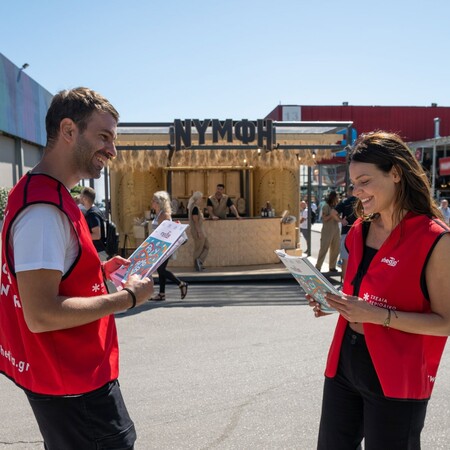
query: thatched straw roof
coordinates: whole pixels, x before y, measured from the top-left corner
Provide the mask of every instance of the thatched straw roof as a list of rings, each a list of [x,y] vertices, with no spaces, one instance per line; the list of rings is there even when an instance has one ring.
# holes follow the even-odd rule
[[[276,149],[270,152],[266,152],[262,150],[232,150],[228,149],[206,150],[197,149],[193,150],[182,150],[174,153],[171,161],[169,161],[169,150],[127,150],[119,151],[116,159],[110,163],[110,169],[118,171],[146,171],[154,167],[165,168],[206,168],[231,167],[242,168],[246,167],[263,168],[293,168],[302,165],[313,165],[323,159],[328,159],[332,157],[332,150],[317,150],[314,157],[312,150],[284,150]]]
[[[178,141],[177,152],[173,143],[177,141],[177,128],[170,123],[134,124],[136,123],[119,124],[117,141],[118,157],[111,164],[111,169],[119,171],[145,171],[151,168],[181,168],[188,169],[229,167],[244,168],[293,168],[302,165],[313,165],[323,159],[332,159],[332,152],[342,149],[340,143],[351,126],[351,122],[273,122],[273,142],[268,146],[257,144],[255,136],[248,146],[243,144],[243,139],[239,139],[233,135],[232,139],[224,140],[225,136],[218,140],[214,133],[214,120],[213,125],[204,130],[200,140],[200,131],[194,127],[188,129],[191,140],[185,147]],[[266,152],[266,148],[273,149]]]

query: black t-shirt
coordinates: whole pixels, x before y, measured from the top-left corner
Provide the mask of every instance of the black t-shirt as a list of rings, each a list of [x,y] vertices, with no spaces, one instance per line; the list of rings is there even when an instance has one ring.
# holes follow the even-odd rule
[[[348,221],[348,225],[342,227],[341,234],[347,234],[351,227],[351,225],[355,222],[356,218],[354,211],[354,204],[357,199],[355,196],[350,196],[352,197],[347,198],[339,203],[335,208],[338,213],[339,214]]]
[[[101,234],[101,238],[98,240],[93,240],[94,245],[98,253],[106,250],[104,243],[105,235],[105,226],[102,212],[96,206],[92,206],[86,213],[85,218],[89,228],[89,229],[92,234],[92,229],[96,227],[100,227]]]

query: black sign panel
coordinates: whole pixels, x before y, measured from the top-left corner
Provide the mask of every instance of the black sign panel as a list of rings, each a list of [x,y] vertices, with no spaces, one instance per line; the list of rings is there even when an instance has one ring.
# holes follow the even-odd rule
[[[189,148],[193,145],[205,145],[207,135],[214,145],[222,141],[232,144],[238,141],[246,145],[256,145],[271,151],[275,143],[275,134],[272,120],[268,119],[267,120],[259,119],[256,121],[250,121],[246,119],[235,121],[228,119],[221,121],[217,119],[206,119],[202,121],[198,119],[188,119],[184,120],[176,119],[174,125],[175,150],[180,150],[183,148]],[[197,130],[194,135],[199,140],[193,144],[192,140],[193,138],[193,129]]]

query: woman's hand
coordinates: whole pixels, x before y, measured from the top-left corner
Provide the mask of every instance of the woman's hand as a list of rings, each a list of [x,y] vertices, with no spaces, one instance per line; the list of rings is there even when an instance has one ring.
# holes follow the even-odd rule
[[[321,306],[320,303],[316,302],[313,297],[307,294],[306,295],[306,299],[308,300],[309,304],[309,306],[313,308],[314,313],[315,317],[321,317],[330,315],[330,313],[326,313],[321,310]]]
[[[370,304],[358,297],[344,294],[338,295],[327,293],[326,295],[326,299],[330,306],[335,309],[340,314],[348,321],[351,322],[368,323],[383,324],[388,314],[387,309],[375,306]]]

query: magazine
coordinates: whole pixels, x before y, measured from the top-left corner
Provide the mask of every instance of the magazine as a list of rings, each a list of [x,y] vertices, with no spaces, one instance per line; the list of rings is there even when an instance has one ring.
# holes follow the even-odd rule
[[[185,232],[189,225],[177,223],[169,220],[164,220],[132,254],[129,258],[131,264],[128,266],[122,266],[111,274],[111,280],[118,290],[122,289],[129,276],[135,274],[139,275],[141,278],[152,275],[160,265],[167,259],[187,240],[187,236]]]
[[[287,255],[284,250],[275,250],[275,252],[286,267],[291,273],[306,293],[313,297],[317,302],[321,304],[321,309],[323,312],[332,313],[336,312],[328,303],[325,298],[327,292],[338,295],[343,295],[330,282],[306,257],[302,257]]]

